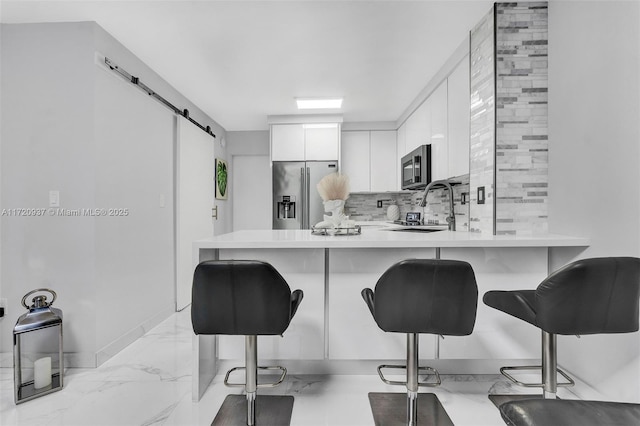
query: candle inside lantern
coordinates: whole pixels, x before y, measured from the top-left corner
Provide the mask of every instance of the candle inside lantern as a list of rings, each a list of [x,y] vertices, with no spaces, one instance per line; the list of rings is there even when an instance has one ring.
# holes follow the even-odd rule
[[[52,380],[51,371],[51,357],[45,357],[39,359],[34,362],[34,385],[35,389],[40,389],[51,385]]]

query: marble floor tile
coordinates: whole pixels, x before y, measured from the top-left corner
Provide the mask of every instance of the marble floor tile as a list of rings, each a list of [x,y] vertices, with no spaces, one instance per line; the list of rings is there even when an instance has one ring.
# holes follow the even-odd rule
[[[191,332],[189,309],[173,315],[96,369],[68,369],[65,373],[65,386],[62,390],[17,406],[13,402],[13,371],[9,368],[0,368],[0,422],[2,426],[25,425],[210,425],[227,394],[242,394],[242,388],[225,388],[222,376],[217,376],[198,403],[193,403],[191,395]],[[258,394],[293,395],[295,400],[292,416],[292,425],[305,426],[347,426],[374,425],[367,392],[402,392],[403,387],[386,385],[375,375],[296,375],[290,374],[280,386],[270,389],[260,389]],[[488,399],[488,393],[523,393],[529,390],[513,386],[500,375],[442,375],[443,384],[435,388],[421,388],[421,392],[435,393],[456,426],[504,425],[498,411]],[[561,395],[577,398],[571,391],[561,389]]]

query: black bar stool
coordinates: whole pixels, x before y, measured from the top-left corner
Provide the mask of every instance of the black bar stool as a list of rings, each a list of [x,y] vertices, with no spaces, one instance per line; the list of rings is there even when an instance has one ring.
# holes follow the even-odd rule
[[[506,424],[510,426],[566,426],[570,425],[581,426],[627,426],[640,424],[640,404],[600,401],[539,399],[531,399],[527,400],[506,402],[499,407],[501,415]]]
[[[420,394],[420,402],[418,391],[419,386],[438,386],[441,382],[438,372],[430,367],[419,367],[418,342],[419,333],[460,336],[471,334],[475,323],[478,293],[474,272],[470,264],[462,261],[426,259],[412,259],[399,262],[389,268],[380,278],[375,287],[375,292],[366,287],[361,293],[379,328],[386,332],[407,333],[407,358],[406,365],[382,365],[378,367],[378,372],[382,380],[388,384],[406,385],[406,424],[415,426],[420,418],[420,424],[452,424],[446,412],[434,394]],[[385,393],[370,393],[369,396],[376,425],[396,424],[398,409],[393,407],[401,394]],[[382,372],[383,368],[397,368],[406,369],[406,382],[386,380]],[[436,381],[429,383],[419,383],[418,377],[419,371],[429,371],[435,375]]]
[[[268,399],[261,397],[256,411],[256,392],[258,388],[276,386],[284,380],[287,370],[283,367],[257,367],[257,335],[282,335],[289,325],[303,297],[302,290],[296,290],[292,293],[288,284],[270,264],[261,261],[243,260],[204,261],[196,267],[193,282],[191,315],[194,334],[223,335],[245,335],[245,367],[235,367],[227,372],[224,382],[226,386],[244,386],[246,394],[246,424],[252,426],[256,424],[256,417],[264,420],[264,424],[289,424],[294,397],[271,397],[274,407],[267,407]],[[244,413],[238,409],[237,395],[228,395],[212,424],[244,424]],[[282,371],[278,382],[257,385],[257,368],[262,369],[276,369]],[[229,383],[229,376],[234,370],[245,369],[245,384]]]
[[[542,366],[501,367],[501,373],[515,384],[530,387],[542,387],[544,398],[556,398],[557,386],[572,386],[574,382],[565,372],[557,368],[556,334],[573,335],[634,332],[639,330],[640,259],[632,257],[610,257],[578,260],[565,266],[549,276],[534,290],[492,291],[485,293],[483,300],[485,304],[529,323],[541,329],[542,335]],[[531,369],[542,369],[542,383],[525,383],[517,380],[506,371]],[[556,370],[568,381],[558,384]],[[498,398],[493,401],[499,406]]]

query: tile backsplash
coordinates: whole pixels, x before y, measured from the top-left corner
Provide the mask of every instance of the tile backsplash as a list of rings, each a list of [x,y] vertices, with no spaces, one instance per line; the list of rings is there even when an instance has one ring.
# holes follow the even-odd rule
[[[548,2],[508,2],[495,4],[491,11],[471,30],[471,132],[470,155],[471,187],[471,232],[501,235],[526,235],[546,232],[548,227],[548,118]],[[486,202],[478,205],[477,198],[478,187],[484,187]]]
[[[420,207],[419,203],[424,193],[424,190],[416,191],[388,192],[378,193],[351,193],[345,204],[345,214],[355,221],[387,221],[387,208],[394,202],[399,206],[401,220],[405,218],[407,212],[421,212],[424,221],[436,221],[441,224],[446,224],[446,218],[448,214],[449,206],[447,190],[443,188],[437,188],[429,192],[426,208]],[[454,208],[456,220],[456,230],[461,231],[468,231],[469,219],[469,175],[463,175],[449,180],[456,183],[453,187],[454,191]],[[462,205],[462,193],[466,198],[466,203]],[[382,208],[377,207],[378,201],[382,201]]]

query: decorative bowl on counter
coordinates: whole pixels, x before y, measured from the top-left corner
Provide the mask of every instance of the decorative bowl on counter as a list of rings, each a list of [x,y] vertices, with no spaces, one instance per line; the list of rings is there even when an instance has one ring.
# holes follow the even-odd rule
[[[311,230],[312,235],[332,236],[351,235],[361,235],[361,227],[358,225],[354,225],[356,226],[350,227],[321,228],[312,227]]]

